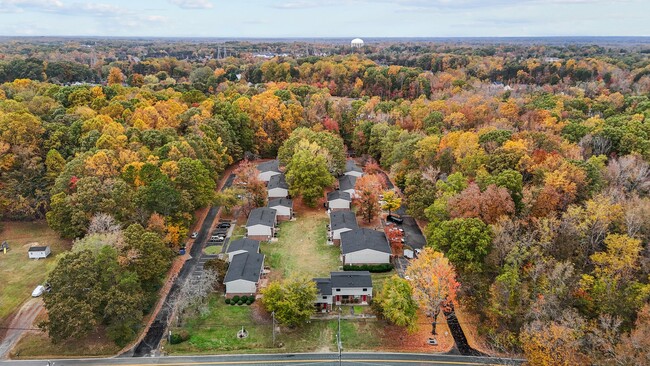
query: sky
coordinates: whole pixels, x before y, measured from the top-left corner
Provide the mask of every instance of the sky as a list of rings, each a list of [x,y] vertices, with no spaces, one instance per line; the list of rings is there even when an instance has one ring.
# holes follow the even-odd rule
[[[206,37],[242,37],[265,38],[290,37],[453,37],[572,36],[650,36],[650,0],[151,0],[147,1],[133,0],[0,0],[0,36],[81,36]]]

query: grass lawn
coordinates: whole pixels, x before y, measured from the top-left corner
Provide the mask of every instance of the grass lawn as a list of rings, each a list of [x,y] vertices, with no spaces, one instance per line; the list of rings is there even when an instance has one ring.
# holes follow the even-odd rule
[[[12,358],[40,358],[71,357],[86,356],[91,357],[112,356],[119,352],[122,347],[117,346],[111,341],[107,341],[107,337],[104,330],[100,329],[81,340],[72,340],[60,343],[56,345],[52,344],[46,333],[36,332],[27,333],[20,341],[12,351]]]
[[[281,326],[276,334],[276,347],[272,347],[272,327],[270,319],[266,318],[261,320],[255,314],[254,306],[240,306],[226,305],[222,296],[214,295],[210,300],[209,311],[205,315],[195,317],[187,321],[184,327],[172,329],[174,331],[187,330],[190,334],[190,339],[184,343],[173,345],[165,343],[164,348],[167,353],[172,354],[245,353],[301,352],[326,351],[336,351],[336,335],[338,324],[337,320],[319,321],[313,321],[301,327],[292,330]],[[384,322],[373,320],[362,321],[342,320],[341,325],[341,332],[345,349],[349,351],[378,349],[381,345],[381,339],[375,335],[380,333],[384,326]],[[248,331],[250,337],[243,339],[237,339],[236,334],[243,327]]]
[[[326,224],[330,221],[323,210],[317,211],[308,211],[300,214],[295,221],[281,223],[277,242],[262,243],[261,250],[267,257],[267,263],[274,270],[279,272],[281,276],[285,277],[291,274],[302,274],[314,277],[323,276],[328,276],[330,272],[339,268],[340,264],[340,248],[333,246],[327,245],[327,231]]]
[[[0,242],[7,240],[10,250],[5,254],[0,253],[0,274],[2,278],[0,284],[0,324],[7,320],[8,316],[19,308],[22,303],[30,298],[32,290],[39,284],[43,283],[49,273],[56,265],[58,255],[70,249],[72,242],[58,238],[58,234],[51,230],[43,220],[35,222],[3,222],[4,229],[0,234]],[[29,259],[27,252],[31,243],[37,243],[41,245],[50,245],[52,253],[48,258],[37,260]]]
[[[212,255],[213,254],[217,254],[221,253],[222,247],[221,245],[212,245],[208,246],[202,251],[206,254]]]

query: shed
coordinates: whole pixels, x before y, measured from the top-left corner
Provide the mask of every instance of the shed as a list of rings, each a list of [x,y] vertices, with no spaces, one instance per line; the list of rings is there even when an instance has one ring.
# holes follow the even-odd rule
[[[28,251],[28,255],[30,259],[37,259],[46,258],[50,255],[51,251],[50,246],[31,246]]]

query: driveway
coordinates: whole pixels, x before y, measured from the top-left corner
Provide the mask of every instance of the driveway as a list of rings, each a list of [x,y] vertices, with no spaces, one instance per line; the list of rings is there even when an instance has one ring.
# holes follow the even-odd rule
[[[41,298],[33,298],[24,303],[19,312],[14,317],[4,338],[0,344],[0,359],[8,357],[9,352],[22,336],[28,331],[35,328],[33,324],[36,318],[41,312],[43,309],[43,303]]]
[[[403,228],[405,236],[405,243],[415,249],[423,249],[426,244],[426,240],[422,232],[416,222],[414,218],[406,214],[406,207],[407,206],[403,205],[395,212],[402,217],[404,221],[401,227]]]

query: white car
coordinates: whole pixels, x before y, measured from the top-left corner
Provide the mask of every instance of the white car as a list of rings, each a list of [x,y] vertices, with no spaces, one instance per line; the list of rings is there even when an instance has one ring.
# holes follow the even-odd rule
[[[198,232],[194,232],[191,234],[191,238],[193,239],[196,239],[198,236]]]
[[[38,297],[42,295],[45,291],[45,287],[41,285],[39,285],[33,290],[32,295],[32,297]]]

